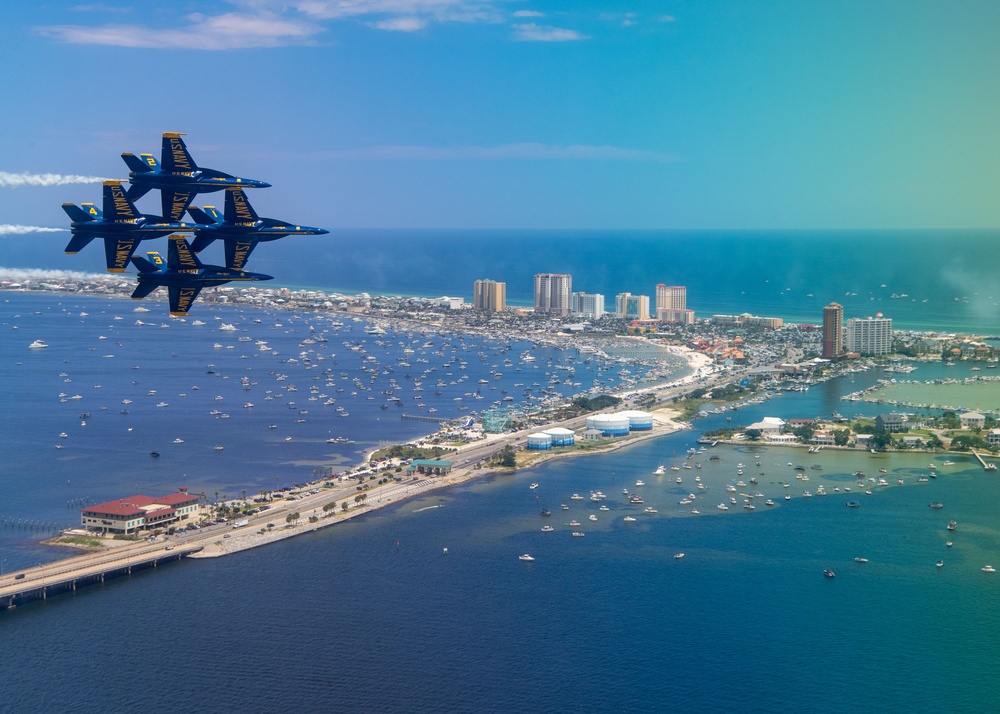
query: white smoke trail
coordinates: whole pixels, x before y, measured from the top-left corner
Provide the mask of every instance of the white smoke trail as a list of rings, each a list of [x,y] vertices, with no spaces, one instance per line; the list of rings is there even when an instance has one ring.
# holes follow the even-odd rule
[[[17,188],[27,186],[51,186],[75,184],[86,184],[101,183],[109,179],[100,177],[76,175],[64,175],[51,173],[39,174],[23,173],[17,174],[6,172],[0,172],[0,187],[7,188]]]
[[[123,274],[89,273],[78,271],[43,269],[8,268],[0,266],[0,281],[20,280],[68,280],[103,281],[109,278],[119,281],[123,279]],[[128,278],[133,276],[124,276]]]
[[[32,233],[49,232],[63,232],[70,229],[53,228],[32,226],[4,224],[0,224],[0,235],[20,235]]]

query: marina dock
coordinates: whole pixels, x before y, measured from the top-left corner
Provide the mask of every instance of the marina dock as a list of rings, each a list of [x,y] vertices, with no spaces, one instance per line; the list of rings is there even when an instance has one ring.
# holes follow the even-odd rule
[[[972,453],[977,459],[986,471],[995,471],[997,467],[995,463],[991,462],[986,462],[982,456],[977,452],[973,449],[970,449]]]
[[[90,553],[7,574],[0,578],[0,609],[8,609],[33,600],[45,600],[49,595],[69,591],[76,591],[77,587],[103,582],[107,579],[124,575],[131,575],[134,570],[155,568],[162,562],[177,560],[202,550],[202,544],[179,544],[175,546],[166,546],[162,543],[118,547],[95,553]]]

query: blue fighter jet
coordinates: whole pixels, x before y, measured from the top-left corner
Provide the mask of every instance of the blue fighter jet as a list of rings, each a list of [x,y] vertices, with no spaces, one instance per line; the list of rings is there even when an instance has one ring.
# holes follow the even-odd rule
[[[135,300],[142,299],[161,286],[167,287],[169,292],[170,314],[174,316],[186,316],[191,306],[203,288],[220,285],[234,281],[257,281],[273,279],[268,275],[228,269],[221,266],[204,265],[191,250],[190,246],[183,236],[173,234],[169,239],[167,265],[156,251],[147,253],[149,260],[134,256],[131,261],[138,271],[138,285],[131,296]]]
[[[240,178],[216,170],[198,167],[189,153],[181,137],[182,133],[166,132],[162,135],[161,159],[159,164],[151,154],[142,154],[138,157],[128,151],[121,156],[130,169],[129,180],[132,185],[127,193],[134,202],[153,189],[160,189],[163,215],[173,221],[179,221],[197,193],[214,192],[231,186],[257,188],[268,188],[270,184],[259,180]]]
[[[71,203],[62,203],[62,208],[70,216],[72,237],[64,252],[74,255],[96,238],[104,239],[107,269],[111,273],[123,273],[140,240],[157,238],[179,231],[191,232],[195,229],[195,225],[169,221],[159,216],[140,214],[128,197],[121,181],[110,180],[103,183],[103,212],[92,203],[83,203],[81,207]]]
[[[276,240],[289,235],[320,235],[329,233],[326,229],[295,225],[276,219],[259,217],[241,188],[227,188],[225,197],[224,215],[220,215],[214,206],[206,206],[202,209],[191,207],[187,211],[199,227],[194,230],[196,235],[191,245],[194,252],[199,253],[216,240],[223,240],[225,244],[226,267],[241,271],[258,242]]]

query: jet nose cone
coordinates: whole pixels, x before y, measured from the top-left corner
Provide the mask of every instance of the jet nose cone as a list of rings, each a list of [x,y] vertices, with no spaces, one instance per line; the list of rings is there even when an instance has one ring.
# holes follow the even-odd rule
[[[329,230],[320,228],[316,230],[316,234],[319,235],[329,234],[330,232]]]
[[[267,188],[272,186],[270,183],[262,181],[258,181],[256,186],[263,188]]]

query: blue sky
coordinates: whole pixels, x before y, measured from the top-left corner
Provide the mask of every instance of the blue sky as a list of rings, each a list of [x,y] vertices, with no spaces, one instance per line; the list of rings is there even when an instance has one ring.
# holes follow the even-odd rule
[[[1000,41],[1000,2],[906,0],[773,2],[448,0],[216,0],[83,3],[42,0],[7,7],[0,33],[0,224],[63,226],[62,201],[99,200],[98,185],[6,188],[10,175],[52,173],[117,178],[128,175],[120,152],[157,152],[162,131],[186,131],[188,145],[199,164],[274,184],[250,196],[260,214],[324,227],[561,228],[972,228],[1000,226]],[[152,195],[139,208],[155,214],[159,204]]]

